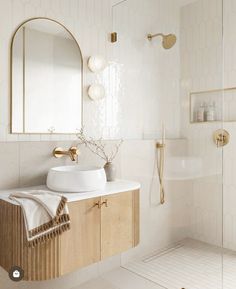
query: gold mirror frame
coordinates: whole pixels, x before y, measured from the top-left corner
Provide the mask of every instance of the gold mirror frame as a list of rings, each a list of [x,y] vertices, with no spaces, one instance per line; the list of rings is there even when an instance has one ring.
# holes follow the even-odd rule
[[[71,31],[58,21],[50,18],[44,17],[33,17],[35,18],[30,18],[21,23],[16,29],[12,36],[10,46],[10,134],[22,134],[37,135],[41,134],[46,135],[76,135],[77,133],[48,133],[42,132],[44,133],[30,133],[24,132],[20,133],[12,132],[12,118],[13,98],[13,92],[12,88],[13,80],[12,74],[13,58],[13,46],[15,37],[18,31],[27,23],[33,20],[40,20],[40,19],[44,20],[48,20],[58,24],[64,28],[70,35],[75,42],[79,50],[79,51],[81,58],[81,127],[83,127],[83,56],[78,42],[75,37],[71,32],[69,32]]]

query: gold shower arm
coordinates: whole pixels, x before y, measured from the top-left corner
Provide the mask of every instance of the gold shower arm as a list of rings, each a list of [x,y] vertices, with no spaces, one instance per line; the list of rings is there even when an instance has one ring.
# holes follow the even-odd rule
[[[164,49],[168,49],[172,48],[175,44],[177,39],[176,36],[177,35],[171,34],[164,35],[163,33],[158,33],[156,34],[148,34],[147,37],[150,42],[152,39],[152,38],[160,36],[162,37],[162,45]]]
[[[158,36],[162,36],[163,38],[164,34],[160,33],[156,33],[158,34],[148,34],[147,37],[149,41],[153,40],[151,39]]]

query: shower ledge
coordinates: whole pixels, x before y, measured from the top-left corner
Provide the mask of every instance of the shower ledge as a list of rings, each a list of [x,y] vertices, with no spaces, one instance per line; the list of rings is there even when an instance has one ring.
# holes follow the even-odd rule
[[[203,174],[203,170],[202,159],[195,157],[189,157],[184,156],[180,157],[170,157],[166,159],[164,172],[165,180],[180,180],[178,181],[185,180],[190,180],[200,178],[204,176]]]

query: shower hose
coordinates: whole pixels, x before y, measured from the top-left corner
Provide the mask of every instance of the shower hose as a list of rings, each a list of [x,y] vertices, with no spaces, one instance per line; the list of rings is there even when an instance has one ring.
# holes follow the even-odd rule
[[[159,180],[160,188],[160,204],[162,204],[162,206],[165,202],[165,193],[163,181],[164,172],[164,168],[165,152],[165,144],[163,143],[158,143],[156,144],[157,152],[157,171]]]

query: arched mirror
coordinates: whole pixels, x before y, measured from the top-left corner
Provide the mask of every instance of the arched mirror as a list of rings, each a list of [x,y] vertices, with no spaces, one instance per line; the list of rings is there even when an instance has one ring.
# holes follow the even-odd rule
[[[11,133],[63,133],[67,134],[76,133],[81,128],[82,116],[82,57],[79,45],[71,33],[62,25],[56,21],[45,18],[39,18],[26,21],[18,28],[13,37],[11,48]]]

